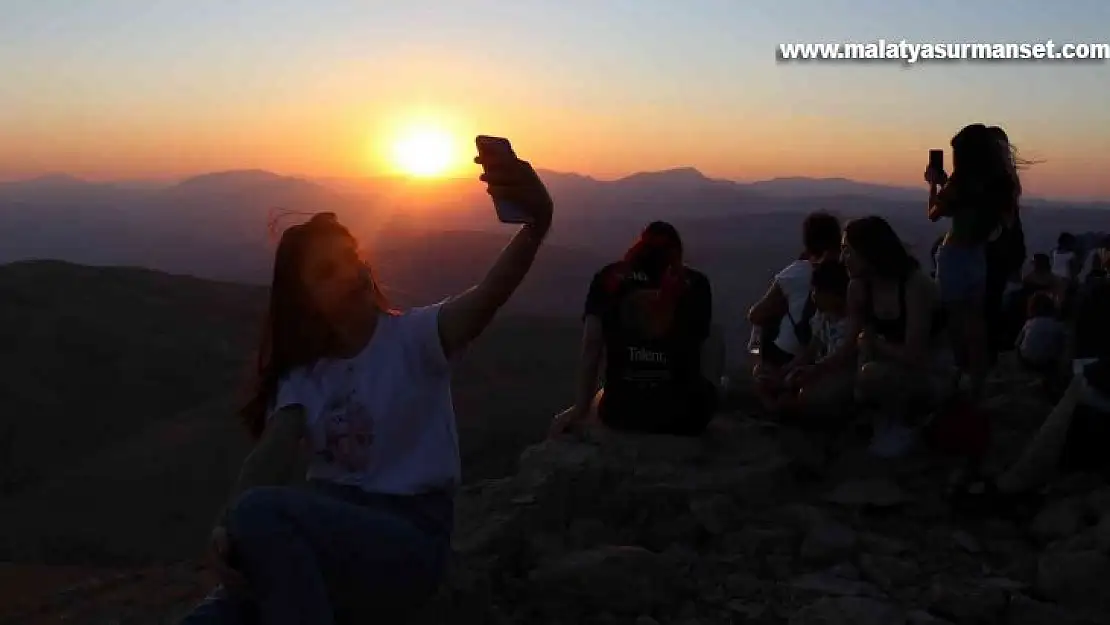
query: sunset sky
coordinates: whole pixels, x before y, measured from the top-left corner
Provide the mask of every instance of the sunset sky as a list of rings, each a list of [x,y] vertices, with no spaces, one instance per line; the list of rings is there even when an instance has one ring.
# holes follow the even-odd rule
[[[775,56],[778,43],[891,40],[976,42],[1110,42],[1110,3],[1106,0],[510,0],[404,0],[176,0],[5,0],[0,21],[0,180],[60,171],[92,179],[174,178],[212,170],[254,168],[314,176],[366,176],[393,172],[390,148],[407,128],[438,127],[455,139],[459,155],[453,173],[468,174],[474,133],[507,135],[522,155],[541,167],[611,178],[637,171],[693,165],[711,176],[745,180],[782,176],[841,176],[877,182],[919,184],[929,148],[946,146],[952,133],[972,120],[1002,124],[1025,155],[1044,161],[1025,174],[1029,193],[1048,197],[1110,197],[1110,63],[1052,61],[982,62],[779,63]]]

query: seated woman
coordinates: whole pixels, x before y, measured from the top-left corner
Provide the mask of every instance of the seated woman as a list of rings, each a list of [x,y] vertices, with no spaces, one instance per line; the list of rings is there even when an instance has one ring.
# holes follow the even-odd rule
[[[856,367],[855,335],[850,334],[847,301],[849,278],[846,267],[838,260],[829,259],[815,265],[812,279],[812,295],[817,311],[811,322],[812,339],[803,352],[784,368],[787,389],[768,407],[774,411],[806,420],[815,419],[823,421],[842,415],[853,401]]]
[[[1044,292],[1033,293],[1030,299],[1027,320],[1018,336],[1015,344],[1019,358],[1023,365],[1037,372],[1056,369],[1066,347],[1066,327],[1057,317],[1057,311],[1052,297]]]
[[[596,419],[607,428],[657,434],[699,436],[714,415],[718,400],[717,384],[723,372],[723,337],[711,328],[712,298],[708,277],[682,262],[682,241],[674,227],[662,221],[649,224],[621,261],[606,266],[593,277],[585,303],[583,347],[576,405],[556,416],[550,431],[553,436]],[[601,362],[605,362],[603,391],[598,392]]]
[[[993,478],[971,482],[957,489],[953,497],[954,508],[964,513],[1007,516],[1034,512],[1040,509],[1039,489],[1057,475],[1073,472],[1107,471],[1110,467],[1110,455],[1106,454],[1106,441],[1110,439],[1110,357],[1073,360],[1072,377],[1064,393],[1016,462],[1009,468]]]
[[[784,388],[783,367],[803,353],[805,345],[809,340],[808,331],[814,309],[810,298],[812,274],[815,263],[838,256],[841,236],[840,221],[828,212],[814,212],[807,216],[802,225],[803,252],[800,257],[777,274],[766,293],[749,311],[748,318],[753,327],[752,340],[758,347],[758,361],[753,372],[757,381],[756,392],[766,404]],[[749,350],[754,352],[755,345],[749,345]]]
[[[258,363],[259,386],[242,415],[255,443],[231,492],[230,503],[211,534],[221,585],[183,621],[185,625],[254,623],[324,625],[340,622],[393,622],[435,591],[449,558],[453,515],[453,494],[460,480],[460,461],[450,379],[451,360],[481,334],[527,273],[551,223],[552,202],[531,165],[516,159],[489,167],[483,177],[493,198],[509,199],[532,216],[532,224],[522,226],[480,284],[440,304],[399,312],[392,309],[360,255],[356,238],[328,212],[285,230],[276,251],[268,311]],[[306,487],[290,486],[303,444],[311,452]]]
[[[1055,397],[1062,388],[1059,383],[1061,378],[1060,374],[1061,360],[1064,356],[1067,346],[1067,328],[1058,318],[1055,303],[1051,295],[1045,292],[1036,292],[1029,299],[1027,320],[1018,335],[1015,344],[1019,360],[1023,366],[1039,376],[1045,390],[1050,396]]]
[[[871,452],[881,456],[898,456],[907,451],[914,441],[912,418],[932,410],[955,390],[955,369],[951,351],[945,340],[946,327],[936,285],[920,267],[889,224],[882,217],[870,216],[849,222],[844,231],[842,257],[851,278],[848,290],[848,332],[857,338],[862,365],[856,378],[856,399],[876,406],[880,417],[875,423]]]

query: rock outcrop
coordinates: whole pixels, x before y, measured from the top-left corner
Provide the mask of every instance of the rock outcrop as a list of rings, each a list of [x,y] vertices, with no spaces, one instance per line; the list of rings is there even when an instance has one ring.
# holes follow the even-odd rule
[[[1099,476],[1071,476],[1049,485],[1045,506],[1030,518],[969,520],[954,515],[943,493],[957,462],[924,450],[898,462],[868,459],[863,440],[849,434],[839,440],[799,445],[779,427],[738,414],[717,418],[704,438],[694,439],[609,434],[542,442],[524,451],[513,476],[466,485],[458,498],[454,562],[439,595],[412,619],[414,625],[510,624],[685,625],[740,624],[833,625],[1080,625],[1110,622],[1110,489]],[[130,573],[102,586],[76,588],[34,611],[29,608],[14,623],[174,623],[207,588],[203,572],[191,564]],[[1050,407],[1012,380],[991,403],[995,445],[988,463],[1007,464]]]
[[[460,501],[456,562],[440,596],[417,620],[422,623],[490,623],[705,624],[754,623],[888,625],[961,624],[1100,623],[1110,614],[1110,559],[1105,555],[1110,525],[1107,490],[1071,485],[1072,493],[1055,496],[1036,519],[1020,521],[971,521],[954,518],[942,494],[951,463],[924,453],[914,458],[879,464],[851,445],[817,477],[780,449],[777,433],[755,420],[722,420],[704,440],[621,435],[544,442],[525,451],[515,476],[468,486]]]

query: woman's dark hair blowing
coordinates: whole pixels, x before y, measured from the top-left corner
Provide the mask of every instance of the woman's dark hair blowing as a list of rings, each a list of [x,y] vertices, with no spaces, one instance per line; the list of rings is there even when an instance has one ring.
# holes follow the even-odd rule
[[[282,234],[275,253],[269,300],[257,356],[254,387],[240,415],[251,437],[257,440],[262,434],[270,407],[275,398],[281,379],[297,367],[309,365],[330,353],[335,348],[333,332],[329,324],[313,307],[301,274],[306,252],[312,242],[325,237],[355,238],[331,213],[318,213],[305,223],[289,227]],[[367,287],[371,289],[377,306],[381,311],[391,311],[389,304],[367,267]]]
[[[882,278],[894,280],[903,280],[913,271],[919,269],[920,262],[910,254],[897,234],[886,220],[878,216],[868,216],[849,221],[844,228],[844,238],[854,253],[862,259],[870,268],[872,273]]]

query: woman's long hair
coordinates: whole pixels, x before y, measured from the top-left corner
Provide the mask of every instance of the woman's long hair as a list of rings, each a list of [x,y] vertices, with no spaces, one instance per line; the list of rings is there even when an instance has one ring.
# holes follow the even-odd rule
[[[671,326],[680,299],[686,287],[683,259],[683,245],[677,230],[669,223],[658,221],[649,224],[634,243],[628,248],[619,264],[610,284],[610,291],[615,290],[627,279],[635,274],[641,274],[649,283],[658,285],[657,293],[651,298],[650,313],[654,333],[660,333]]]
[[[1020,171],[1040,162],[1035,160],[1023,158],[1015,145],[1013,145],[1004,129],[998,126],[991,126],[987,128],[999,144],[1002,157],[1013,180],[1015,213],[1022,194],[1022,184],[1020,178]]]
[[[1001,220],[1009,221],[1017,214],[1018,202],[1021,192],[1020,182],[1012,149],[1004,131],[997,127],[989,128],[982,124],[972,124],[965,127],[952,138],[951,145],[953,152],[953,173],[947,185],[958,191],[957,195],[973,205],[976,209],[990,211]]]
[[[905,279],[914,271],[920,268],[920,262],[909,253],[904,243],[886,220],[878,216],[868,216],[849,221],[844,228],[844,237],[854,254],[858,255],[868,266],[873,274],[884,279],[900,281]]]
[[[240,416],[251,437],[255,440],[261,436],[268,414],[282,378],[298,367],[307,366],[332,353],[337,348],[335,335],[331,326],[312,305],[302,275],[304,258],[311,243],[321,238],[331,237],[355,239],[348,229],[340,224],[333,213],[316,213],[305,223],[289,227],[282,233],[275,253],[268,305],[257,355],[254,384],[248,400],[240,411]],[[377,308],[382,311],[393,312],[368,265],[365,275]]]

